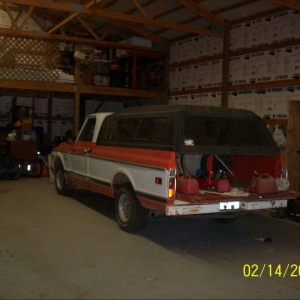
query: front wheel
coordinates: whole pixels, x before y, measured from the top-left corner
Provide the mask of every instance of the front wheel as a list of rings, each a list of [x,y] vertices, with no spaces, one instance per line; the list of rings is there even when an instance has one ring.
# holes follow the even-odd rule
[[[40,177],[43,171],[43,165],[40,161],[36,160],[34,161],[30,161],[27,166],[28,174],[29,172],[30,177],[35,178]]]
[[[136,232],[144,228],[146,225],[148,217],[148,210],[141,205],[136,196],[132,188],[128,186],[123,186],[118,190],[116,197],[116,203],[115,210],[118,223],[121,229],[127,232]]]
[[[65,172],[63,166],[61,165],[60,164],[55,173],[55,186],[58,194],[61,195],[66,196],[70,194],[71,190],[71,189],[67,184],[65,176]]]
[[[4,178],[9,180],[13,180],[17,178],[21,175],[23,166],[22,162],[16,159],[10,157],[8,158],[7,158],[3,165],[3,174]]]

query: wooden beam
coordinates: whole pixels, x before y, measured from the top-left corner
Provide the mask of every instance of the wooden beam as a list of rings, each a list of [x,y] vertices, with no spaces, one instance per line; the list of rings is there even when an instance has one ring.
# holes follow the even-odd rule
[[[21,24],[20,25],[20,29],[24,29],[23,28],[25,25],[27,21],[31,15],[34,10],[34,6],[30,6],[30,7],[25,16]]]
[[[148,18],[148,15],[142,7],[137,1],[138,0],[131,0],[132,2],[137,8],[145,18]]]
[[[71,15],[61,22],[55,26],[50,30],[46,33],[49,34],[50,34],[55,31],[68,22],[79,15],[81,13],[77,12],[72,14]],[[91,1],[84,6],[84,8],[89,8],[94,5],[97,4],[103,0],[93,0]]]
[[[157,0],[156,4],[154,8],[150,14],[150,18],[153,19],[157,13],[162,4],[164,0]]]
[[[213,14],[212,14],[208,11],[200,7],[200,6],[193,2],[189,0],[177,0],[178,2],[203,18],[209,21],[210,22],[217,23],[223,25],[225,25],[225,22],[222,20],[218,18]]]
[[[217,9],[211,12],[211,13],[215,15],[223,13],[231,10],[236,9],[249,4],[253,4],[255,2],[260,0],[246,0],[237,4],[232,5],[225,8],[223,8]],[[197,21],[199,17],[197,16],[194,17],[189,19],[188,19],[183,22],[179,23],[182,24],[186,24],[192,22]],[[169,42],[174,42],[177,40],[182,40],[186,38],[187,38],[191,37],[187,35],[188,36],[181,37],[178,39],[174,39],[171,41]],[[161,34],[168,30],[162,29],[164,30],[159,30],[154,33],[158,34]],[[202,1],[198,1],[196,2],[200,2]],[[228,20],[227,23],[229,22],[231,24]]]
[[[55,35],[46,35],[42,32],[28,31],[19,31],[12,29],[0,28],[0,35],[7,36],[11,36],[27,38],[31,38],[43,40],[56,41],[67,42],[76,44],[77,43],[88,45],[92,45],[101,47],[105,48],[122,49],[129,50],[133,52],[143,52],[160,53],[151,48],[147,47],[136,46],[132,45],[113,42],[109,42],[84,38],[73,37],[69,36]]]
[[[166,45],[168,44],[168,41],[165,40],[156,35],[140,26],[137,25],[132,23],[126,22],[121,22],[119,23],[126,27],[144,37],[156,43]]]
[[[4,88],[17,89],[15,90],[21,89],[25,90],[46,91],[61,92],[74,93],[75,91],[75,86],[73,85],[61,83],[40,82],[28,81],[24,80],[20,81],[16,80],[10,80],[0,79],[0,88]]]
[[[89,24],[94,23],[92,24],[97,23],[93,20],[91,20],[93,16],[89,16],[91,15],[84,17],[83,20],[87,22],[89,22]],[[107,4],[104,5],[104,8],[108,8],[116,4],[119,0],[113,0],[111,1]],[[74,27],[79,27],[77,26],[81,23],[79,23],[75,25],[73,23],[72,26],[72,30],[74,30]],[[96,31],[99,27],[99,23],[101,22],[97,22],[98,27],[93,29],[95,30],[93,31]],[[101,25],[101,29],[103,27],[105,27],[106,23],[105,25]],[[100,39],[101,41],[101,38]]]
[[[3,1],[3,4],[6,11],[11,21],[12,25],[12,27],[17,27],[17,25],[16,21],[15,21],[13,16],[9,7],[5,1]]]
[[[77,16],[76,18],[88,31],[96,40],[99,40],[99,37],[87,23],[81,18]]]
[[[257,89],[264,88],[281,87],[286,86],[290,86],[299,85],[300,83],[300,79],[290,79],[286,80],[282,80],[270,81],[253,83],[245,84],[233,85],[227,86],[227,90],[229,91],[238,90]]]
[[[136,23],[140,24],[156,26],[159,27],[163,27],[180,31],[189,32],[197,34],[200,34],[212,36],[221,37],[221,35],[217,34],[214,32],[209,30],[198,28],[197,27],[178,24],[165,21],[157,20],[153,20],[147,19],[132,15],[127,15],[111,11],[107,11],[102,9],[98,9],[94,11],[96,12],[98,16],[110,19],[118,20]]]
[[[108,33],[111,29],[113,25],[111,21],[106,27],[101,36],[100,41],[104,41],[104,40]]]
[[[222,69],[222,87],[221,96],[222,94],[221,101],[221,106],[224,107],[228,107],[228,93],[226,89],[227,88],[227,84],[229,80],[229,73],[230,51],[230,33],[231,27],[232,26],[228,25],[225,28],[225,32],[223,40],[223,50]]]
[[[249,21],[250,21],[261,18],[275,14],[282,12],[287,10],[289,8],[283,7],[282,6],[274,9],[270,10],[247,17],[240,18],[233,21],[229,21],[229,22],[231,26],[242,23]]]
[[[78,15],[78,14],[82,14],[98,16],[109,19],[125,21],[129,22],[166,28],[192,33],[218,37],[223,37],[221,35],[209,30],[199,28],[192,26],[188,26],[170,22],[158,20],[152,20],[132,15],[128,15],[108,10],[102,9],[93,9],[78,5],[77,4],[76,9],[69,5],[64,3],[41,1],[43,0],[26,0],[26,5],[44,8],[49,9],[62,10],[60,11],[72,12],[74,17]],[[9,0],[8,2],[17,4],[24,5],[24,0]],[[50,34],[58,28],[54,28],[47,33]],[[63,21],[64,25],[67,22]],[[99,0],[93,0],[96,1],[101,1]],[[7,0],[3,0],[4,2]]]
[[[266,1],[287,7],[294,9],[300,10],[300,3],[296,1],[292,0],[266,0]]]
[[[20,18],[22,14],[22,12],[23,11],[19,10],[17,15],[15,19],[15,22],[18,23],[18,21]]]
[[[76,136],[79,132],[80,114],[80,90],[81,86],[80,81],[81,81],[80,76],[80,64],[81,64],[79,60],[75,60],[74,78],[75,80],[76,86],[74,104],[74,133]],[[80,47],[77,43],[77,45],[75,45],[75,51],[80,51]]]
[[[111,95],[124,97],[143,98],[147,97],[148,98],[161,99],[163,96],[163,92],[158,91],[133,89],[123,88],[107,87],[88,85],[82,85],[81,88],[81,93],[86,94],[108,95],[113,96]]]

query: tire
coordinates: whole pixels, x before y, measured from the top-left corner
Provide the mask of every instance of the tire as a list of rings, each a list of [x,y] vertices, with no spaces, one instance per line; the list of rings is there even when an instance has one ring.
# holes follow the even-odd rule
[[[72,190],[67,184],[65,176],[65,172],[63,166],[60,164],[55,173],[55,185],[57,192],[59,195],[68,196]]]
[[[145,227],[148,219],[148,210],[141,205],[136,196],[133,190],[130,186],[122,186],[119,190],[116,195],[116,199],[115,210],[117,220],[119,225],[122,230],[131,233],[139,231]]]
[[[32,178],[36,178],[40,177],[43,171],[43,165],[40,161],[36,160],[34,161],[30,161],[27,166],[28,173]],[[29,165],[30,167],[28,170]]]
[[[23,166],[22,162],[16,159],[12,158],[9,157],[4,163],[3,166],[3,175],[5,179],[12,180],[16,179],[20,176],[22,172]]]

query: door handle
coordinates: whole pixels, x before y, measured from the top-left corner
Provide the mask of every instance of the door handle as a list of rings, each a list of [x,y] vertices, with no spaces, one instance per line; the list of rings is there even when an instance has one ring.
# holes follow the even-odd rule
[[[91,148],[87,148],[83,150],[85,154],[90,153],[92,149]]]

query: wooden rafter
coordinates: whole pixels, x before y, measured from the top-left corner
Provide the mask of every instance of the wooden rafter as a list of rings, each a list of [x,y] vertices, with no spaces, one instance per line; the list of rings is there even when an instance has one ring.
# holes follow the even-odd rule
[[[214,22],[223,25],[225,25],[225,22],[222,20],[218,18],[213,14],[205,10],[195,3],[189,0],[177,0],[178,2],[203,18],[209,21],[210,22]]]
[[[113,25],[111,22],[106,26],[106,27],[101,36],[100,40],[103,41],[104,41],[104,40],[108,33],[111,29]]]
[[[292,0],[265,0],[276,4],[277,4],[290,8],[300,10],[300,3],[298,1]]]
[[[76,13],[73,13],[68,17],[60,23],[55,26],[53,27],[55,28],[53,28],[46,33],[49,34],[50,34],[55,31],[68,22],[79,15],[80,13],[78,12],[74,12]],[[91,1],[84,6],[84,8],[89,8],[94,5],[97,4],[103,0],[93,0]]]
[[[213,14],[218,15],[218,14],[233,10],[237,8],[242,7],[249,4],[253,4],[255,2],[260,0],[246,0],[237,4],[232,5],[225,8],[217,9],[211,12]],[[179,23],[182,24],[193,22],[198,20],[199,18],[200,17],[196,16],[192,18],[190,18],[188,19],[183,22]],[[157,34],[161,34],[168,30],[167,29],[163,29],[155,32]]]
[[[143,36],[152,41],[159,44],[164,44],[164,45],[168,44],[168,42],[162,38],[150,32],[142,27],[132,23],[125,22],[121,22],[119,23],[125,26],[135,32],[142,36]]]
[[[73,18],[80,14],[92,15],[99,16],[105,18],[114,20],[118,20],[136,23],[140,24],[149,25],[160,27],[165,27],[167,28],[185,32],[189,32],[197,34],[201,34],[220,37],[220,35],[213,32],[209,30],[199,28],[192,26],[182,25],[175,23],[165,21],[157,20],[152,20],[132,15],[128,15],[108,10],[100,9],[91,9],[84,6],[77,5],[76,9],[69,5],[64,3],[49,2],[40,0],[26,0],[25,4],[23,0],[10,0],[6,2],[25,5],[31,5],[42,8],[59,10],[61,11],[72,12],[72,18]],[[51,33],[57,29],[56,26],[49,32],[47,34]],[[64,20],[58,28],[65,24],[67,20]]]
[[[76,44],[91,45],[104,48],[115,48],[128,50],[133,52],[137,51],[144,52],[149,52],[153,53],[154,52],[160,53],[163,51],[156,51],[151,48],[146,47],[142,47],[134,45],[124,44],[114,42],[100,41],[85,38],[69,36],[58,35],[52,34],[54,35],[46,35],[48,36],[38,34],[34,31],[18,31],[5,28],[0,28],[0,35],[7,36],[11,36],[28,38],[45,40],[56,41],[67,42]]]
[[[174,7],[173,8],[166,11],[156,16],[157,19],[167,16],[171,14],[179,11],[183,9],[184,8],[183,6],[179,4],[178,6]],[[200,0],[202,1],[204,0]]]
[[[83,19],[78,16],[76,18],[88,31],[96,40],[99,40],[99,37],[94,31]]]
[[[157,13],[161,6],[164,1],[165,0],[157,0],[156,4],[154,8],[150,14],[150,18],[153,19]]]
[[[120,0],[113,0],[111,1],[107,4],[105,4],[104,8],[108,9],[110,7],[117,3]],[[93,16],[89,15],[87,16],[82,16],[81,18],[85,21],[90,23],[93,21],[91,20]],[[74,27],[76,27],[80,24],[82,23],[79,23],[75,25],[72,25],[72,29],[74,29]],[[103,25],[101,25],[101,28],[103,28]],[[95,32],[98,29],[94,29]],[[99,23],[98,21],[97,23]]]
[[[148,14],[147,13],[139,3],[137,0],[131,0],[132,2],[137,8],[146,19],[148,16]]]
[[[3,5],[11,21],[12,25],[12,27],[16,27],[17,25],[17,24],[13,16],[9,7],[6,2],[3,2]]]
[[[25,25],[27,21],[31,15],[34,10],[34,6],[30,6],[30,7],[25,16],[21,24],[20,25],[20,29],[24,29],[23,28]]]

